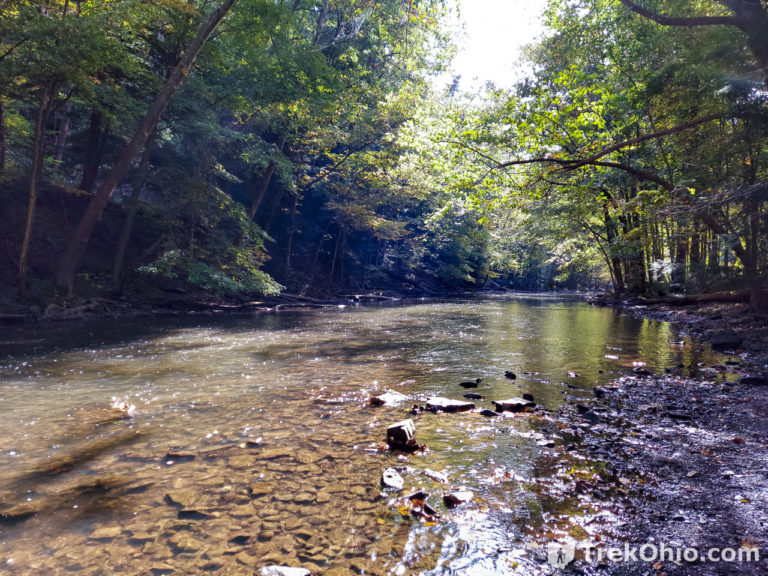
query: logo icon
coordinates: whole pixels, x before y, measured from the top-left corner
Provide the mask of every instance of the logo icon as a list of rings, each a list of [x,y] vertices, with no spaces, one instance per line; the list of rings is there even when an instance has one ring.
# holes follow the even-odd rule
[[[574,560],[576,548],[576,543],[572,541],[568,542],[550,542],[548,545],[548,560],[549,564],[557,568],[565,568]]]

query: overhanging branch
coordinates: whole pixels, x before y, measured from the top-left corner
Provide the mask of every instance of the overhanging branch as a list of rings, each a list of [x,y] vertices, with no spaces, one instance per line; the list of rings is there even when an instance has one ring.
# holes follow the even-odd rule
[[[704,16],[682,17],[665,16],[651,11],[629,0],[618,0],[624,5],[632,11],[659,24],[667,26],[678,26],[683,27],[728,25],[740,27],[738,20],[731,16]]]

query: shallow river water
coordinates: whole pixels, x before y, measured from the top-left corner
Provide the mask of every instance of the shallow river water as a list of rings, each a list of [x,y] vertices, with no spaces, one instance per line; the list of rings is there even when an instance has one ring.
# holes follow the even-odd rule
[[[550,537],[609,524],[616,507],[585,502],[563,491],[563,465],[573,474],[592,467],[540,442],[559,435],[552,413],[562,404],[591,396],[590,388],[632,369],[633,362],[644,361],[652,371],[680,365],[691,374],[711,354],[664,323],[637,320],[573,300],[543,297],[485,298],[220,318],[200,317],[142,319],[26,327],[5,327],[0,337],[0,574],[251,574],[263,564],[307,567],[315,574],[504,574],[537,572],[540,563],[532,552]],[[477,413],[408,415],[407,409],[433,395],[462,399],[461,381],[480,377],[478,408],[492,408],[491,402],[531,392],[544,410],[491,420]],[[425,489],[440,518],[416,519],[380,487],[383,469],[403,466],[406,494]],[[385,449],[386,425],[412,416],[418,440],[428,451],[407,456]],[[401,407],[368,407],[370,395],[390,388],[414,398]],[[464,488],[475,493],[470,503],[447,510],[441,494]],[[136,406],[134,418],[117,420],[108,408],[115,400]],[[505,369],[517,373],[515,381],[504,378]]]

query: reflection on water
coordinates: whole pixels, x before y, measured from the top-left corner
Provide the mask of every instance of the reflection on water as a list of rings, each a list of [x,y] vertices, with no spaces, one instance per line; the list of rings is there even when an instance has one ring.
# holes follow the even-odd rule
[[[656,371],[682,364],[692,372],[708,355],[695,344],[673,345],[681,337],[667,324],[636,320],[574,301],[541,298],[488,299],[216,319],[147,319],[5,330],[0,349],[0,563],[13,573],[144,574],[253,573],[254,567],[272,563],[307,567],[317,574],[504,574],[538,569],[524,549],[562,524],[564,514],[578,510],[580,501],[564,492],[557,452],[538,447],[535,441],[557,430],[546,415],[521,416],[492,422],[475,413],[415,416],[418,440],[430,448],[427,454],[401,457],[381,449],[387,424],[407,417],[406,408],[371,408],[364,404],[371,393],[391,388],[418,398],[433,394],[461,399],[460,381],[481,376],[482,405],[530,391],[549,410],[588,394],[589,388],[627,370],[639,359]],[[405,490],[426,489],[443,518],[433,525],[406,518],[381,497],[380,474],[388,466],[409,466]],[[477,499],[467,506],[446,511],[440,494],[461,486],[473,490]],[[98,407],[109,406],[115,398],[138,406],[134,420],[115,420]],[[427,468],[448,474],[450,485],[442,485],[418,472]],[[593,474],[586,463],[574,462],[570,474]],[[503,378],[505,369],[519,374],[515,382]]]

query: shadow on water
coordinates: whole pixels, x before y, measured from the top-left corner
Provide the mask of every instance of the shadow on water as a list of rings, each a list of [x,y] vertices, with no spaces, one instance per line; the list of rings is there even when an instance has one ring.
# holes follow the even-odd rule
[[[206,573],[248,571],[266,563],[304,566],[319,574],[490,574],[535,573],[540,567],[529,551],[549,538],[588,530],[595,518],[609,519],[613,505],[585,500],[573,487],[598,485],[606,471],[550,444],[572,441],[578,431],[562,429],[550,411],[589,395],[592,388],[644,361],[648,369],[692,373],[710,354],[663,324],[635,320],[576,301],[547,298],[490,298],[220,318],[135,319],[20,329],[4,334],[0,352],[0,503],[5,511],[18,507],[14,520],[4,526],[0,554],[14,558],[15,573],[127,571]],[[461,414],[416,413],[417,440],[430,448],[426,454],[400,455],[382,449],[386,425],[410,416],[405,411],[432,394],[461,400],[465,391],[458,383],[480,377],[478,407],[528,392],[544,407],[540,412],[489,420],[476,412]],[[396,495],[381,493],[381,470],[401,466],[406,493],[424,489],[441,517],[432,523],[388,502]],[[81,407],[111,404],[114,398],[137,406],[131,424],[92,428]],[[392,387],[412,399],[403,407],[367,407],[369,395]],[[442,493],[459,489],[472,490],[472,502],[454,509],[442,503]],[[503,377],[506,369],[517,373],[515,381]],[[426,469],[441,473],[437,481]]]

